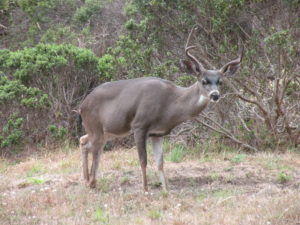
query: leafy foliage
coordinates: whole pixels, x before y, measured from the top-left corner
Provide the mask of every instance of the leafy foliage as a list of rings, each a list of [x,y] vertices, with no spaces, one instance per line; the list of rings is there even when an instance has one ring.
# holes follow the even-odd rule
[[[9,6],[9,0],[1,0],[0,3],[0,10],[7,10]]]
[[[27,83],[42,76],[49,76],[59,70],[63,69],[63,67],[67,67],[70,63],[74,63],[76,68],[83,67],[95,66],[98,60],[96,56],[90,51],[86,49],[82,49],[71,45],[58,45],[44,44],[40,44],[33,48],[26,48],[23,50],[8,53],[5,51],[4,59],[2,58],[3,63],[2,66],[0,64],[0,69],[9,71],[13,74],[15,78],[19,80],[23,83]]]
[[[24,137],[24,133],[22,129],[24,120],[22,117],[20,117],[18,113],[13,113],[8,119],[7,123],[6,123],[2,129],[3,136],[0,136],[0,147],[2,148],[7,147],[11,147],[9,146],[20,144],[23,137]]]
[[[64,26],[60,24],[56,26],[53,26],[46,31],[42,36],[40,40],[41,43],[54,44],[58,44],[67,43],[76,44],[77,42],[77,35],[73,30],[72,32],[71,27],[67,26]]]
[[[58,3],[58,0],[18,0],[18,3],[21,9],[30,17],[35,20],[41,20],[44,16],[47,11],[47,10],[52,9],[56,7]]]
[[[82,7],[78,8],[77,9],[73,17],[73,21],[77,24],[81,24],[86,22],[95,14],[99,12],[103,7],[103,0],[86,0],[84,5]]]
[[[65,136],[67,133],[67,129],[63,127],[58,127],[55,125],[49,125],[48,128],[48,130],[50,134],[54,139],[58,140],[62,140]]]
[[[24,85],[18,80],[9,80],[7,77],[3,76],[4,77],[0,77],[0,104],[3,104],[8,102],[9,101],[17,101],[21,103],[21,105],[22,105],[35,108],[40,107],[45,107],[49,105],[49,102],[48,95],[43,93],[40,89],[31,87],[28,88]]]
[[[25,134],[39,140],[39,136],[48,134],[52,140],[57,141],[66,138],[67,130],[66,125],[61,125],[61,121],[68,120],[70,109],[76,105],[77,98],[89,89],[84,85],[91,85],[85,82],[81,87],[83,88],[78,87],[78,83],[81,80],[92,82],[97,79],[97,66],[99,58],[89,50],[75,47],[71,45],[40,44],[33,48],[27,48],[17,51],[0,50],[0,70],[5,71],[5,74],[0,73],[0,106],[11,102],[6,109],[7,115],[1,118],[5,121],[10,121],[8,113],[18,110],[30,119],[26,119],[26,129],[21,133],[17,130],[12,130],[9,134],[3,130],[0,134],[6,138],[2,138],[2,146],[5,147],[18,143],[21,138]],[[34,116],[38,116],[49,114],[50,120],[42,120],[32,133],[29,127],[37,126]],[[49,130],[46,129],[49,125]]]

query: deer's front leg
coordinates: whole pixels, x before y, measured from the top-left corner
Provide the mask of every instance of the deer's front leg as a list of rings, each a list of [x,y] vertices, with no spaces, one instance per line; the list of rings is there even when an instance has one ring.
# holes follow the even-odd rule
[[[143,187],[145,192],[149,191],[148,190],[147,180],[146,173],[147,161],[146,142],[146,131],[144,130],[138,129],[134,131],[134,137],[138,152],[140,164],[141,165],[143,180]]]

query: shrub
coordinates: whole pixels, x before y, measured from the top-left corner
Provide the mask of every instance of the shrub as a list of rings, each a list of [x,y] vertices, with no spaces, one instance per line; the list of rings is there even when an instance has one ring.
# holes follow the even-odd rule
[[[9,7],[9,1],[7,0],[1,0],[0,3],[0,10],[7,10]]]
[[[63,127],[59,127],[55,125],[49,125],[48,128],[49,134],[50,132],[51,137],[57,140],[61,140],[65,137],[67,133],[67,129]]]
[[[99,13],[103,6],[102,0],[86,0],[84,5],[76,10],[75,15],[74,13],[73,19],[74,23],[79,24],[81,24],[87,22],[91,17],[97,13]]]
[[[41,107],[39,108],[46,107],[50,104],[49,103],[48,95],[44,93],[39,89],[37,88],[29,87],[29,88],[24,85],[18,80],[10,80],[5,76],[3,75],[0,79],[0,104],[3,104],[8,102],[9,101],[13,101],[18,102],[25,106],[36,108]]]
[[[101,78],[103,79],[110,80],[114,77],[115,69],[115,64],[114,66],[115,61],[114,57],[112,55],[108,54],[107,54],[103,56],[99,59],[97,66],[98,71],[101,73]]]
[[[56,7],[58,3],[58,0],[17,0],[18,4],[23,11],[30,17],[35,20],[41,20],[44,16],[47,11]]]
[[[76,44],[77,42],[77,33],[73,32],[70,27],[59,24],[60,25],[54,26],[53,26],[46,31],[42,36],[40,40],[40,43],[50,44],[50,43],[54,44],[61,43],[67,43]]]
[[[3,126],[2,130],[3,136],[0,136],[0,147],[2,148],[9,147],[14,145],[18,145],[21,143],[23,136],[24,138],[23,125],[24,119],[21,117],[20,117],[18,113],[13,113],[8,119],[7,123]]]
[[[85,95],[89,90],[91,84],[97,80],[97,66],[99,58],[89,50],[76,47],[72,45],[39,44],[35,47],[16,51],[0,50],[0,71],[5,71],[5,74],[0,72],[0,105],[6,104],[6,107],[1,107],[1,124],[8,120],[9,114],[17,110],[27,118],[24,134],[29,136],[27,141],[43,141],[48,133],[53,141],[58,141],[65,138],[67,133],[67,127],[73,130],[76,125],[75,118],[71,113],[71,109],[74,109],[81,97]],[[0,130],[1,139],[2,145],[8,146],[12,143],[7,140],[6,135]],[[46,128],[52,124],[64,124],[64,126],[52,127]]]

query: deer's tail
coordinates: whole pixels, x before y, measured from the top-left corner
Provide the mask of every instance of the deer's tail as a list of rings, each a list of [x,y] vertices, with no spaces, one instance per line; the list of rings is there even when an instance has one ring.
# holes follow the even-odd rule
[[[83,134],[82,118],[80,112],[81,114],[80,109],[76,110],[72,110],[73,113],[74,111],[77,115],[76,118],[75,133],[77,139],[79,140],[79,139]]]

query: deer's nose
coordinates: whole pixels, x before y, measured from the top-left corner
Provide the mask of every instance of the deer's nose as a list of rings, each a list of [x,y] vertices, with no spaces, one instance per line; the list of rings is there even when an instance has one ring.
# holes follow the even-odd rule
[[[220,96],[219,92],[215,91],[210,94],[210,99],[214,101],[217,101],[220,97]]]

